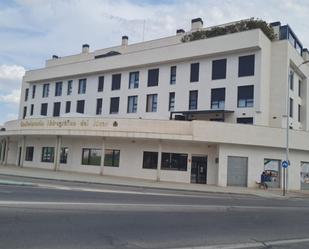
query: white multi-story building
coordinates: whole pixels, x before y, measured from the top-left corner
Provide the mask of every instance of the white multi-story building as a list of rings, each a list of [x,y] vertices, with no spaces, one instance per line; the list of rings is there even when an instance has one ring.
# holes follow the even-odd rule
[[[45,168],[53,170],[74,171],[167,181],[215,184],[221,186],[239,186],[254,187],[264,170],[269,176],[269,187],[282,187],[281,161],[285,160],[286,130],[288,123],[290,143],[288,185],[290,189],[304,189],[309,187],[309,93],[308,82],[309,68],[307,62],[309,54],[288,25],[283,26],[279,22],[271,24],[276,39],[270,39],[260,28],[252,29],[190,41],[185,39],[189,34],[234,26],[237,22],[203,29],[203,21],[199,18],[192,20],[191,31],[178,30],[174,36],[128,45],[128,36],[123,36],[120,46],[90,52],[89,45],[85,44],[80,54],[63,57],[53,56],[42,69],[27,71],[23,79],[19,119],[7,122],[1,132],[1,164]]]

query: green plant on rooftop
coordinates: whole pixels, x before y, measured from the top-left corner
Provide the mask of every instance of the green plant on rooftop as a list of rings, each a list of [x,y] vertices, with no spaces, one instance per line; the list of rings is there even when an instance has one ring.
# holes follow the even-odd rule
[[[202,30],[193,32],[189,34],[187,34],[183,36],[181,41],[184,42],[188,42],[203,39],[210,38],[223,35],[235,33],[243,31],[251,30],[256,29],[261,29],[264,34],[272,41],[276,38],[276,34],[274,32],[273,28],[266,22],[262,20],[258,19],[250,18],[252,19],[244,20],[240,21],[236,23],[221,27],[214,27],[208,30]]]

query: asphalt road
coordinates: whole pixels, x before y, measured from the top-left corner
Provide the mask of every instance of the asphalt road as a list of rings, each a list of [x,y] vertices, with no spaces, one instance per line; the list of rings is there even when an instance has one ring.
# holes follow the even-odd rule
[[[300,198],[284,199],[269,199],[252,196],[192,192],[182,191],[170,191],[140,188],[87,184],[67,183],[63,182],[27,179],[0,176],[0,248],[13,249],[29,248],[33,249],[42,248],[51,249],[58,248],[73,249],[137,248],[191,248],[195,247],[206,248],[305,248],[309,248],[309,200]],[[1,180],[12,181],[19,183],[23,181],[34,182],[35,186],[2,185]]]

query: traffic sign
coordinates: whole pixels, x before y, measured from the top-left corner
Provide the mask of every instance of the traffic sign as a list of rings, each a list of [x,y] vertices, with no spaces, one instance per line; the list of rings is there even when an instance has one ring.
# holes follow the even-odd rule
[[[289,164],[289,162],[285,160],[282,162],[282,167],[284,168],[288,168]]]

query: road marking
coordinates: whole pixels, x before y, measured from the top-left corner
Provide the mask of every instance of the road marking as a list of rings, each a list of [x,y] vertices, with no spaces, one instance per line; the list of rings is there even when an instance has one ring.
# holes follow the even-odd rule
[[[154,208],[157,210],[161,210],[165,211],[169,209],[186,210],[209,211],[251,211],[272,210],[279,211],[277,210],[288,211],[308,211],[308,207],[286,207],[278,206],[280,207],[272,206],[232,206],[216,205],[203,205],[173,204],[162,204],[130,203],[115,203],[93,202],[68,202],[30,201],[0,201],[0,206],[15,206],[19,207],[26,206],[35,206],[53,208],[51,207],[59,206],[75,208],[79,207],[79,208],[83,207],[104,208],[116,207],[122,210],[130,209],[135,208],[144,208],[150,210],[150,208]]]
[[[279,245],[283,245],[292,244],[309,242],[309,238],[301,238],[299,239],[277,240],[277,241],[258,242],[246,243],[242,243],[226,245],[217,245],[205,246],[191,247],[171,248],[174,249],[236,249],[255,248],[265,248],[271,246]]]
[[[96,189],[92,188],[76,187],[70,187],[59,185],[44,184],[40,184],[37,186],[44,188],[55,189],[59,190],[76,191],[93,192],[123,194],[143,195],[162,196],[184,197],[191,198],[208,198],[221,199],[225,199],[228,197],[224,196],[215,196],[209,195],[203,194],[205,195],[179,194],[166,193],[150,192],[129,191],[127,190],[116,190]],[[242,198],[244,197],[239,197]]]

